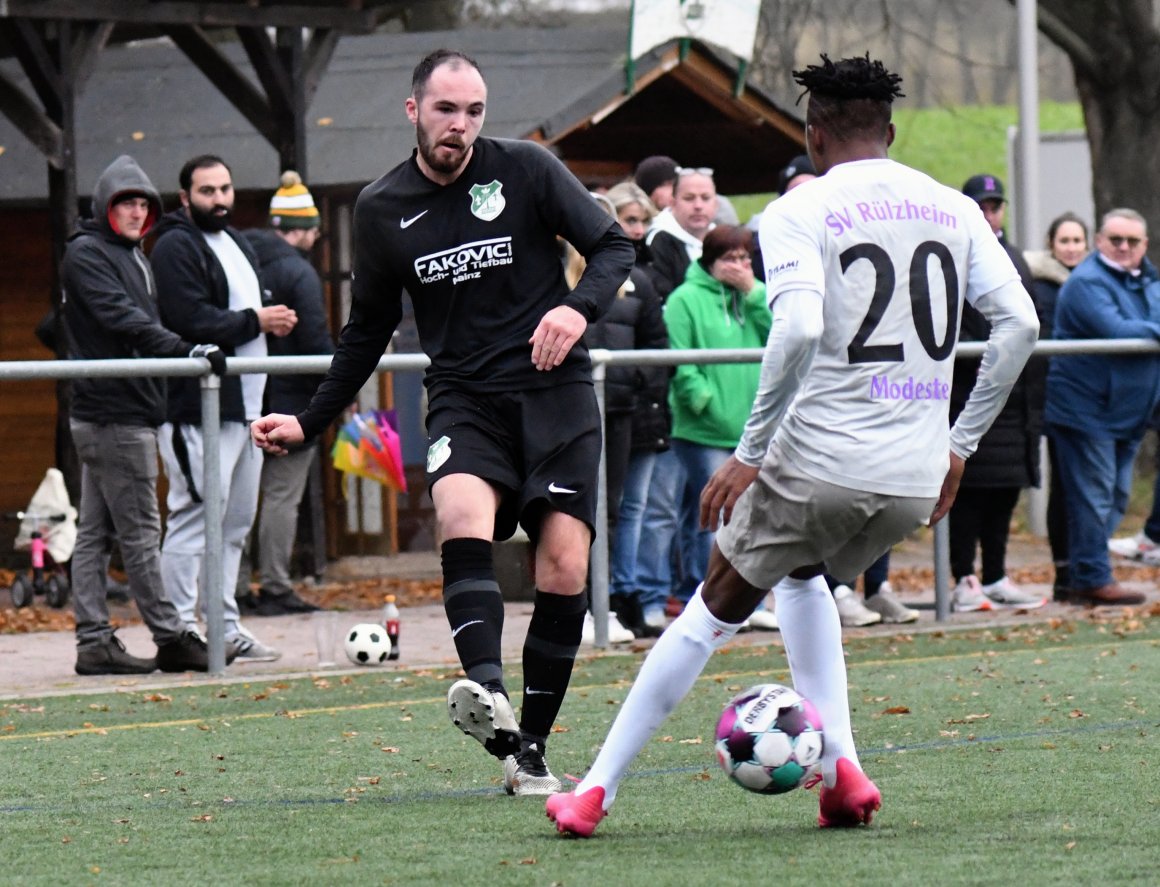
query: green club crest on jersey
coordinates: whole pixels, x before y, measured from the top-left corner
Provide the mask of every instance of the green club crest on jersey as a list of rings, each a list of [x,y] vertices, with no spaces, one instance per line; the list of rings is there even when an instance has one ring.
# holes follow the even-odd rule
[[[444,464],[451,455],[450,441],[448,436],[444,435],[430,445],[427,454],[426,467],[428,473],[432,473]]]
[[[472,200],[471,207],[472,214],[484,221],[492,221],[501,214],[506,205],[506,201],[502,194],[502,184],[497,180],[493,180],[489,185],[475,184],[469,189]]]

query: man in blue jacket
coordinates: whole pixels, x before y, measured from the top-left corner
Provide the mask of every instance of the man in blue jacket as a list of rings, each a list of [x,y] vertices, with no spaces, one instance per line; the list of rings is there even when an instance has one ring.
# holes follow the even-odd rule
[[[1060,474],[1068,504],[1072,581],[1071,602],[1090,606],[1140,604],[1145,595],[1122,588],[1112,574],[1107,543],[1127,508],[1135,456],[1154,410],[1160,402],[1160,356],[1153,354],[1079,354],[1054,357],[1049,368],[1045,419],[1058,456]],[[1120,208],[1107,212],[1096,236],[1096,250],[1078,265],[1059,292],[1055,316],[1055,339],[1160,338],[1160,274],[1146,256],[1148,242],[1145,218],[1133,210]]]

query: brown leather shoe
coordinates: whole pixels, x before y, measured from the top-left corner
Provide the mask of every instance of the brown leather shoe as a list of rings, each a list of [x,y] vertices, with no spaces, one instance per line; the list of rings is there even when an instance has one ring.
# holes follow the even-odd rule
[[[1136,605],[1145,602],[1145,595],[1141,592],[1127,590],[1114,582],[1095,588],[1080,589],[1072,588],[1070,594],[1070,602],[1073,604],[1093,606],[1110,605]]]

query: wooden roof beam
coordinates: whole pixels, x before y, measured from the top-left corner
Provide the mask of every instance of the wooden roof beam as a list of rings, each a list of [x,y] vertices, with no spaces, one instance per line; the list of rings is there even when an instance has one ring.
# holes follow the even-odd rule
[[[0,68],[0,111],[44,156],[49,164],[58,169],[65,164],[63,135],[61,129],[39,108],[4,70]]]
[[[208,2],[185,2],[181,0],[159,0],[147,3],[127,3],[122,0],[0,0],[0,18],[18,18],[52,20],[112,21],[121,23],[165,26],[188,25],[203,27],[290,27],[336,29],[345,33],[370,33],[378,25],[407,5],[410,0],[396,0],[347,6],[302,3],[296,4],[257,5],[250,3]]]
[[[230,61],[208,38],[200,27],[192,25],[167,27],[165,31],[175,44],[207,78],[272,145],[278,144],[278,132],[268,100]]]

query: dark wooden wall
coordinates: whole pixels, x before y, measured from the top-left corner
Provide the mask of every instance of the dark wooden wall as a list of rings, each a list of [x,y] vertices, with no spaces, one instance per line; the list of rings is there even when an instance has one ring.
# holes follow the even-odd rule
[[[52,275],[51,237],[47,210],[0,210],[0,361],[52,359],[53,355],[36,338],[34,329],[49,310]],[[47,469],[55,465],[54,442],[57,407],[55,382],[50,381],[0,381],[0,514],[24,509]],[[18,526],[15,521],[3,520],[0,524],[0,563],[10,554]]]

